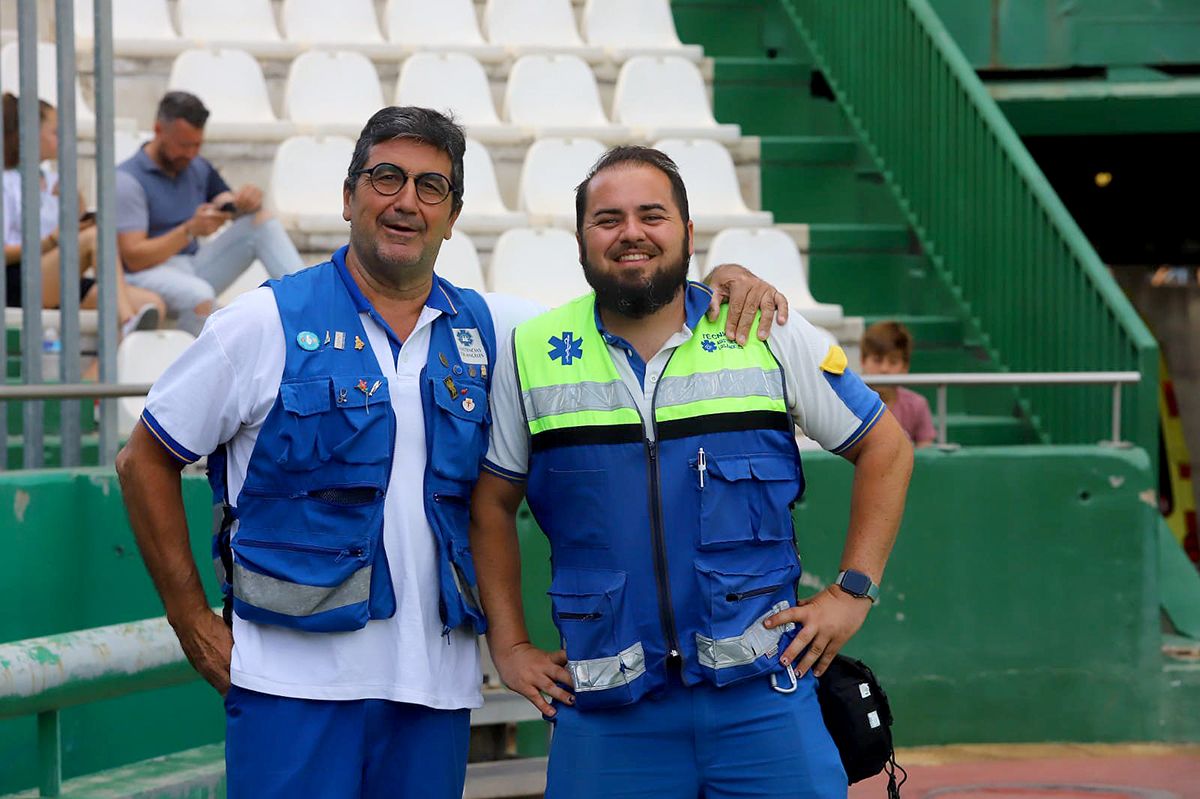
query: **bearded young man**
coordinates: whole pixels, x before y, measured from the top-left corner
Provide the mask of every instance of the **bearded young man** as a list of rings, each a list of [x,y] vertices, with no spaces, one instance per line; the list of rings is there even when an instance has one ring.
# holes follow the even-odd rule
[[[507,686],[526,697],[556,724],[548,769],[547,799],[786,797],[846,797],[848,782],[816,701],[815,679],[866,619],[898,529],[912,463],[911,445],[877,395],[847,369],[845,355],[800,318],[741,345],[726,336],[723,321],[703,318],[711,296],[705,286],[685,280],[693,236],[685,188],[674,163],[659,150],[621,146],[603,156],[577,190],[577,230],[582,268],[595,292],[521,325],[501,349],[493,385],[491,445],[473,496],[471,538],[492,658]],[[798,563],[790,507],[804,490],[795,427],[855,464],[854,488],[839,581],[820,593],[797,603]],[[515,514],[525,496],[552,549],[551,605],[565,649],[547,653],[531,646],[524,620]]]

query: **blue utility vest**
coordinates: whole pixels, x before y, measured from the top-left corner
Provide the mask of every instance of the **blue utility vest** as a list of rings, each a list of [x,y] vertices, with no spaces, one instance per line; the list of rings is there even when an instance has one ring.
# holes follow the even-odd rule
[[[518,327],[514,335],[517,369],[531,439],[527,492],[529,506],[551,545],[553,573],[550,593],[580,709],[628,704],[666,685],[669,668],[678,668],[686,685],[706,680],[718,686],[782,670],[777,658],[794,635],[794,625],[767,630],[760,622],[794,602],[801,569],[795,546],[791,505],[803,492],[803,477],[780,366],[765,344],[753,336],[743,349],[724,336],[724,315],[716,322],[700,319],[690,340],[675,349],[653,391],[655,442],[646,438],[641,416],[596,327],[590,295]]]
[[[383,542],[383,511],[393,460],[396,424],[387,381],[381,371],[346,282],[343,247],[330,261],[268,283],[274,293],[284,330],[286,357],[279,393],[257,437],[235,508],[223,501],[224,517],[214,544],[233,612],[245,620],[312,632],[352,631],[395,614],[396,601]],[[495,353],[495,335],[490,312],[478,292],[457,288],[435,275],[432,292],[442,292],[451,309],[432,322],[429,356],[420,377],[427,457],[423,488],[425,512],[436,539],[441,615],[445,632],[464,625],[478,633],[485,629],[468,542],[469,498],[487,447],[490,418],[487,396]],[[224,452],[210,456],[210,478],[217,501],[225,500]]]

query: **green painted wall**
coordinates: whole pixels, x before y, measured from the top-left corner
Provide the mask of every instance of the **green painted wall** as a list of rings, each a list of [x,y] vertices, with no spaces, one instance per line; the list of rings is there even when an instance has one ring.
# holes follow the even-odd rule
[[[1153,64],[1187,64],[1200,62],[1200,6],[1192,0],[998,0],[967,2],[960,0],[928,0],[975,68],[1004,69],[1058,69],[1070,67],[1102,67]]]
[[[1161,678],[1154,528],[1156,509],[1142,498],[1151,487],[1150,464],[1142,451],[1033,446],[919,452],[902,533],[884,582],[883,598],[850,650],[873,665],[895,703],[898,742],[907,745],[954,741],[1133,740],[1193,734],[1196,724],[1164,719],[1159,703]],[[159,615],[161,610],[126,524],[114,475],[101,470],[0,474],[0,530],[7,552],[1,568],[0,639],[5,641]],[[69,777],[222,739],[222,710],[215,693],[198,683],[68,710],[64,715],[65,771]],[[805,457],[808,493],[795,512],[806,575],[804,591],[815,590],[835,577],[846,520],[852,468],[840,459],[818,452]],[[521,526],[527,609],[539,645],[555,645],[546,596],[549,557],[543,536],[526,515]],[[0,720],[0,794],[27,787],[35,781],[34,719]],[[196,556],[211,590],[206,548],[210,515],[206,483],[189,476],[184,486]],[[544,734],[534,729],[523,740],[539,741]]]
[[[162,609],[142,563],[125,516],[115,475],[110,471],[97,469],[72,472],[54,470],[0,474],[0,537],[6,555],[0,563],[0,641],[9,641],[163,615]],[[222,739],[224,715],[217,695],[207,685],[198,683],[67,709],[62,715],[64,774],[70,777]],[[0,795],[32,785],[36,779],[35,718],[0,719]],[[216,601],[208,539],[211,519],[210,492],[202,478],[187,478],[184,491],[195,552],[211,598]]]

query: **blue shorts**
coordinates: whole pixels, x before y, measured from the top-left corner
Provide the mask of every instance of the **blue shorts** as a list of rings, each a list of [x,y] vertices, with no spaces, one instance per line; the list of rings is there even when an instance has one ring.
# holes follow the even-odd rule
[[[684,688],[676,679],[661,695],[647,696],[631,706],[585,711],[557,703],[545,799],[727,799],[755,797],[782,799],[845,799],[848,791],[847,779],[834,744],[824,724],[815,694],[816,682],[810,672],[800,680],[796,692],[786,695],[773,690],[768,677],[760,677],[719,688],[706,683]]]
[[[435,710],[423,706],[380,700],[320,701],[266,695],[233,686],[226,697],[226,774],[228,799],[265,799],[307,797],[338,799],[417,797],[424,799],[462,799],[470,729],[470,710]]]

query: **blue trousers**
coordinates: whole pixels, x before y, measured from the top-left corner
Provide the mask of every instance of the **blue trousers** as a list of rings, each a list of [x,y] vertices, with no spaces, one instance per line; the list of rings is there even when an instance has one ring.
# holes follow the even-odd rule
[[[322,701],[270,696],[233,686],[226,697],[226,771],[228,799],[275,799],[309,797],[324,799],[462,799],[469,738],[469,710],[435,710],[423,706],[380,700]]]
[[[761,677],[719,688],[706,683],[686,688],[676,681],[661,695],[647,697],[628,707],[585,711],[558,703],[549,760],[546,799],[735,799],[845,799],[849,786],[835,746],[823,722],[815,693],[816,682],[809,671],[791,695],[774,691],[767,677]]]

